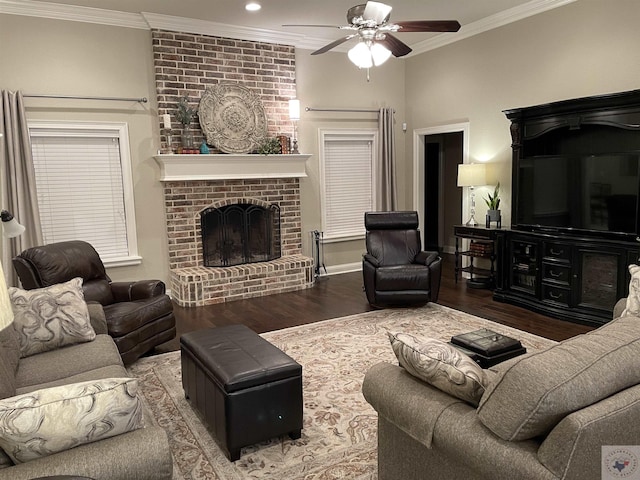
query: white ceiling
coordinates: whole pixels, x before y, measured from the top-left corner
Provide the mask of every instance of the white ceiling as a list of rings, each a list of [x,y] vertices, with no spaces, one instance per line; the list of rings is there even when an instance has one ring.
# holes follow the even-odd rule
[[[264,40],[295,45],[301,48],[315,49],[344,36],[345,32],[335,28],[315,28],[283,27],[282,24],[313,24],[346,25],[346,10],[364,0],[259,0],[263,8],[257,12],[247,12],[244,7],[249,0],[0,0],[0,13],[12,13],[99,23],[116,24],[121,20],[139,28],[178,28],[182,31],[208,34],[255,40]],[[576,0],[386,0],[393,8],[390,20],[458,20],[462,26],[460,32],[439,34],[419,33],[399,33],[398,37],[418,53],[463,38],[569,3]],[[140,16],[140,26],[135,22]]]

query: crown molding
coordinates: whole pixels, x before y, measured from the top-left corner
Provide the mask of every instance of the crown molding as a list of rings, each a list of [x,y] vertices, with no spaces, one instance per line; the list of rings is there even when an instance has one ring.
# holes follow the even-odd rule
[[[310,37],[299,34],[293,34],[264,29],[226,24],[190,18],[164,15],[146,12],[140,13],[150,28],[221,37],[286,45],[293,45],[299,48],[319,48],[331,40]]]
[[[143,17],[139,14],[96,8],[52,3],[47,3],[31,0],[0,0],[0,14],[9,14],[88,23],[99,24],[129,28],[142,29],[147,29],[149,28]]]
[[[527,3],[498,13],[463,26],[457,33],[451,33],[441,34],[424,41],[415,44],[411,46],[413,50],[408,56],[414,56],[485,32],[544,12],[559,7],[575,2],[576,0],[533,0]]]
[[[40,2],[35,0],[0,0],[0,14],[10,14],[107,25],[127,28],[146,29],[159,29],[214,36],[295,46],[296,48],[316,50],[333,40],[322,38],[263,29],[225,24],[189,18],[170,16],[146,12],[132,13],[89,7]],[[505,25],[573,2],[578,0],[533,0],[525,4],[506,10],[464,26],[456,33],[441,34],[424,41],[412,45],[413,52],[408,56],[414,56],[473,36]],[[343,45],[333,50],[337,52],[346,51],[347,47]]]

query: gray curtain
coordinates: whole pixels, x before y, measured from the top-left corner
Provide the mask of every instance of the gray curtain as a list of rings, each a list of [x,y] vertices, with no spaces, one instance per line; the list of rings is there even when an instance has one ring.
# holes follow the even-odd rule
[[[394,110],[391,108],[381,108],[379,114],[379,146],[378,159],[379,167],[377,173],[377,203],[376,207],[378,211],[391,211],[396,210],[397,204],[396,177],[395,152],[394,123]]]
[[[37,199],[33,162],[22,93],[2,90],[2,101],[0,105],[0,114],[2,121],[0,128],[1,139],[0,162],[0,208],[13,214],[17,221],[24,225],[26,229],[22,235],[12,239],[8,239],[2,235],[2,262],[8,286],[17,286],[19,282],[12,265],[12,258],[23,250],[43,243]]]

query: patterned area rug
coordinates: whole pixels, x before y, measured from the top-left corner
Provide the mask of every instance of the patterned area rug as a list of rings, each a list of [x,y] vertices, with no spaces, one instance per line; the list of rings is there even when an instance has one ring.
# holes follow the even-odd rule
[[[141,359],[129,368],[131,374],[139,379],[144,397],[155,418],[168,431],[174,460],[174,480],[205,480],[267,479],[308,480],[326,480],[344,478],[353,480],[376,479],[376,443],[377,415],[360,394],[364,373],[374,364],[383,361],[397,363],[387,336],[389,330],[436,338],[446,341],[453,335],[485,327],[519,339],[530,352],[551,345],[555,342],[439,305],[430,304],[416,309],[391,309],[370,312],[267,333],[262,335],[303,365],[304,423],[302,437],[293,441],[287,436],[242,449],[241,459],[233,463],[228,461],[197,414],[185,399],[181,384],[179,351]]]

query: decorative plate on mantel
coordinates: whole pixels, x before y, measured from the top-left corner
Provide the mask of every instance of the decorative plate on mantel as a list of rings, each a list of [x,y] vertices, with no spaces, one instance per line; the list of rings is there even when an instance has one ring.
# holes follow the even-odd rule
[[[201,127],[207,139],[207,143],[214,146],[224,153],[248,153],[253,151],[264,142],[267,135],[267,120],[261,100],[253,91],[238,84],[218,84],[207,87],[200,101],[198,112]]]

